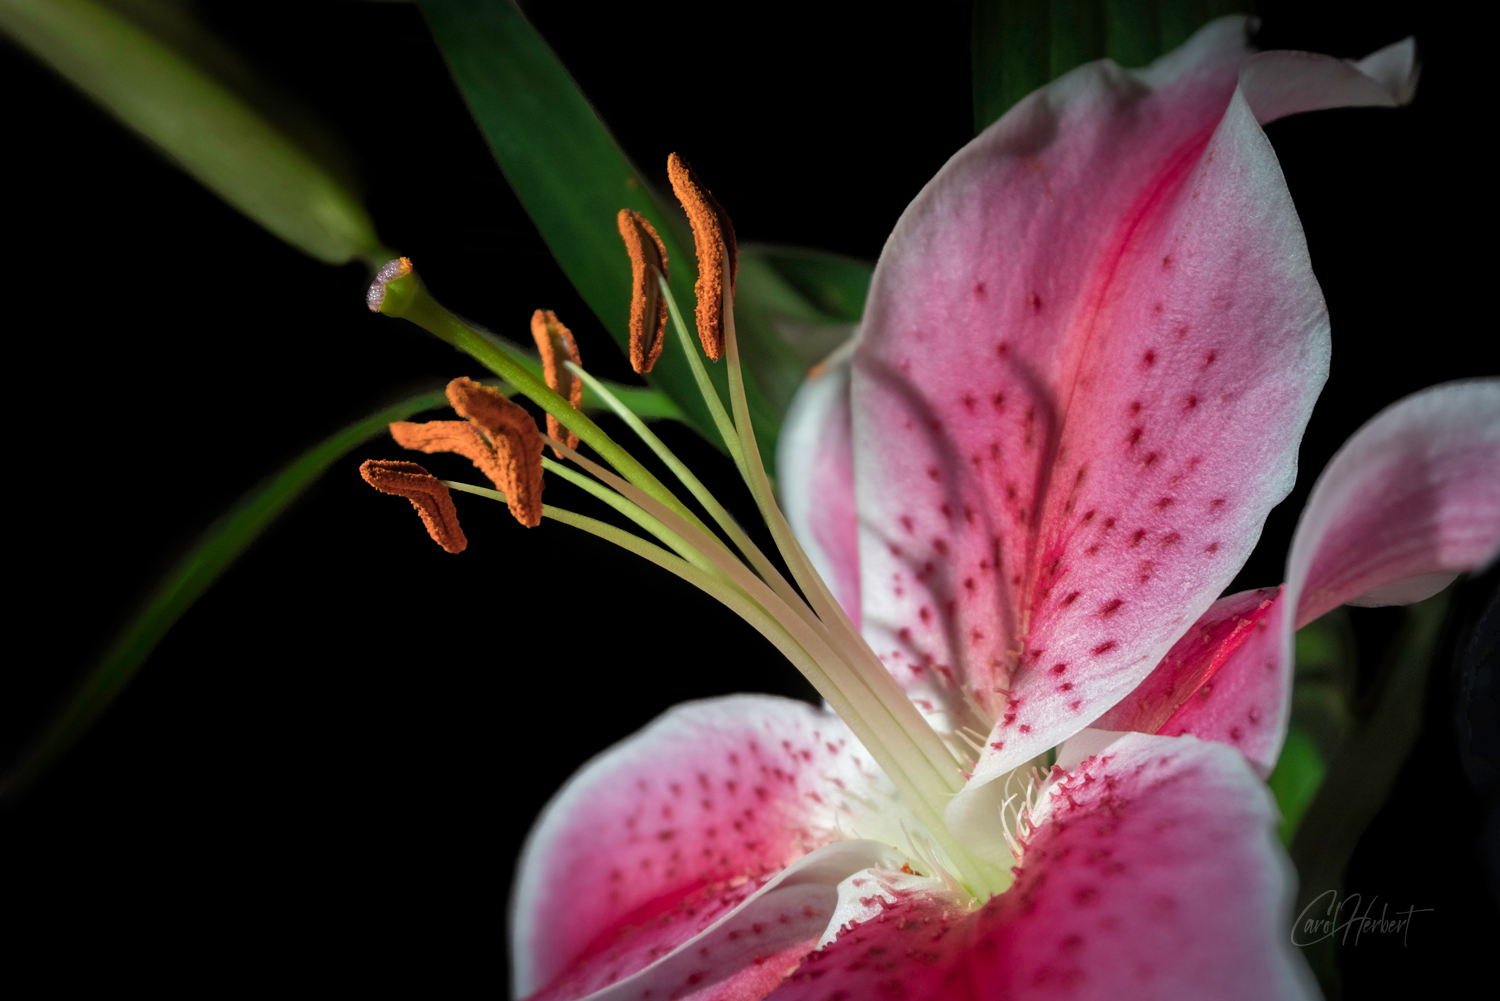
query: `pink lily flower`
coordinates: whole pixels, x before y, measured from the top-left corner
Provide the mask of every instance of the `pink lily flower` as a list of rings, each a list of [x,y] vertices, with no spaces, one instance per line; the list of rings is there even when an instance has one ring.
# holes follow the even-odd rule
[[[1500,383],[1453,384],[1405,400],[1368,424],[1325,471],[1298,529],[1284,589],[1215,600],[1253,547],[1266,514],[1293,486],[1297,443],[1328,368],[1327,318],[1292,203],[1260,124],[1285,114],[1344,105],[1395,105],[1409,98],[1414,72],[1409,40],[1355,65],[1302,53],[1250,53],[1241,19],[1224,19],[1140,74],[1092,63],[1031,96],[952,159],[905,213],[880,258],[857,348],[832,361],[804,388],[784,430],[781,482],[788,520],[833,594],[859,626],[876,672],[844,687],[880,754],[834,713],[774,697],[741,696],[684,705],[587,765],[550,804],[527,841],[512,912],[516,993],[537,998],[696,998],[1298,997],[1317,994],[1283,929],[1292,886],[1273,833],[1276,811],[1254,768],[1269,769],[1285,731],[1293,626],[1348,600],[1413,601],[1494,555],[1500,533]],[[857,674],[864,662],[826,615],[822,627],[788,617],[787,634]],[[1027,786],[1033,761],[1060,744],[1058,763],[1038,786]],[[936,765],[947,748],[973,763],[961,776]]]

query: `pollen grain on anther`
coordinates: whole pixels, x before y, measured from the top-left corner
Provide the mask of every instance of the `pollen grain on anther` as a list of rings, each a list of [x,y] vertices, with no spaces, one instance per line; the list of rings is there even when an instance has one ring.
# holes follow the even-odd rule
[[[360,467],[361,476],[373,487],[383,493],[406,497],[418,512],[431,538],[446,551],[455,554],[464,551],[468,543],[461,528],[448,488],[419,464],[396,460],[366,460]]]
[[[668,158],[668,174],[673,190],[688,216],[694,235],[698,268],[696,317],[699,334],[705,352],[711,360],[719,360],[724,353],[723,276],[727,266],[729,281],[729,298],[733,296],[737,273],[737,246],[733,227],[727,214],[688,164],[679,154],[673,153]]]
[[[565,367],[566,362],[581,366],[581,358],[574,338],[570,330],[558,320],[554,312],[540,309],[534,312],[531,322],[531,331],[542,360],[545,380],[548,386],[569,402],[575,410],[582,407],[583,384],[581,380]],[[548,435],[575,449],[579,442],[578,436],[566,428],[556,417],[549,413],[547,417]]]
[[[617,226],[630,258],[632,269],[632,293],[630,313],[630,359],[633,369],[639,374],[650,373],[663,348],[668,309],[658,283],[657,272],[664,279],[669,278],[668,260],[664,244],[652,224],[639,213],[627,208],[620,210],[617,216]]]
[[[427,453],[452,453],[468,458],[501,492],[506,492],[505,471],[498,461],[494,448],[475,425],[467,421],[433,421],[424,423],[394,422],[388,426],[394,440],[402,447]]]
[[[439,421],[422,424],[396,422],[389,426],[393,437],[403,446],[427,452],[453,452],[469,458],[506,496],[508,507],[517,520],[528,527],[539,525],[542,513],[542,437],[529,413],[491,387],[487,387],[466,378],[450,381],[446,393],[455,410],[469,422]]]

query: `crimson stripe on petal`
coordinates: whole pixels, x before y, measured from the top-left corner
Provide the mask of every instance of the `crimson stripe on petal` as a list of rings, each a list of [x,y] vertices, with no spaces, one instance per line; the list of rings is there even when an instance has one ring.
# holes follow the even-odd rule
[[[1262,774],[1270,774],[1281,746],[1292,681],[1291,635],[1283,627],[1283,605],[1278,588],[1263,588],[1228,596],[1217,601],[1174,646],[1153,672],[1134,691],[1091,725],[1101,730],[1190,735],[1238,747]]]

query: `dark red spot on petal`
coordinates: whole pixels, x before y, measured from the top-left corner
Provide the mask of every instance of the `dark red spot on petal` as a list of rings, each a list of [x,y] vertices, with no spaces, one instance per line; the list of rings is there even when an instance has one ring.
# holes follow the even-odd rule
[[[1122,599],[1112,599],[1104,604],[1099,610],[1100,616],[1109,617],[1116,613],[1123,603]]]
[[[1152,350],[1147,350],[1142,357],[1142,366],[1145,368],[1149,368],[1153,366],[1156,359],[1156,353]]]
[[[1116,648],[1117,644],[1116,641],[1110,640],[1100,644],[1092,649],[1092,653],[1097,656],[1104,654]]]

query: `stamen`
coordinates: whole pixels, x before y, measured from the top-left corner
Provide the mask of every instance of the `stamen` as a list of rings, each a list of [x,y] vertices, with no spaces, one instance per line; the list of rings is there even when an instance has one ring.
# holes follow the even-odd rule
[[[639,374],[649,373],[663,350],[667,309],[657,284],[657,274],[668,279],[667,257],[664,245],[652,224],[639,213],[629,209],[621,209],[617,216],[617,225],[632,264],[632,293],[630,313],[630,359],[633,369]]]
[[[569,329],[559,321],[552,311],[539,309],[534,312],[531,322],[531,332],[540,353],[547,385],[565,399],[576,409],[582,409],[583,383],[564,365],[568,362],[582,364],[575,340]],[[567,444],[569,448],[577,448],[579,441],[578,436],[563,426],[555,416],[547,414],[548,435]],[[563,454],[554,450],[561,459]]]
[[[448,488],[416,463],[393,460],[367,460],[360,466],[360,472],[365,481],[382,493],[406,497],[417,511],[431,538],[449,553],[460,553],[467,547],[467,540],[461,528]]]
[[[386,290],[387,283],[411,273],[413,269],[409,258],[401,257],[384,264],[367,290],[367,305],[371,312],[380,313]]]
[[[536,527],[542,517],[542,437],[529,413],[496,390],[461,376],[448,384],[447,395],[455,410],[471,422],[441,421],[418,424],[398,421],[389,426],[393,437],[403,446],[429,452],[453,452],[469,458],[506,496],[510,511],[523,526]]]
[[[392,422],[388,428],[394,440],[402,447],[427,453],[454,453],[469,459],[499,490],[506,491],[504,480],[507,474],[497,459],[494,448],[475,425],[467,421],[437,421],[418,423],[404,422]]]
[[[525,409],[510,400],[497,389],[485,386],[466,377],[460,377],[450,381],[446,388],[446,394],[450,404],[457,413],[492,435],[505,427],[523,424],[530,425],[535,433],[535,424]]]
[[[668,175],[674,191],[688,216],[694,235],[699,277],[695,287],[697,302],[696,318],[699,335],[706,355],[712,360],[718,361],[724,354],[724,300],[733,296],[737,272],[737,247],[733,227],[727,214],[681,156],[673,152],[668,159]],[[729,286],[726,295],[723,276],[727,270]]]

